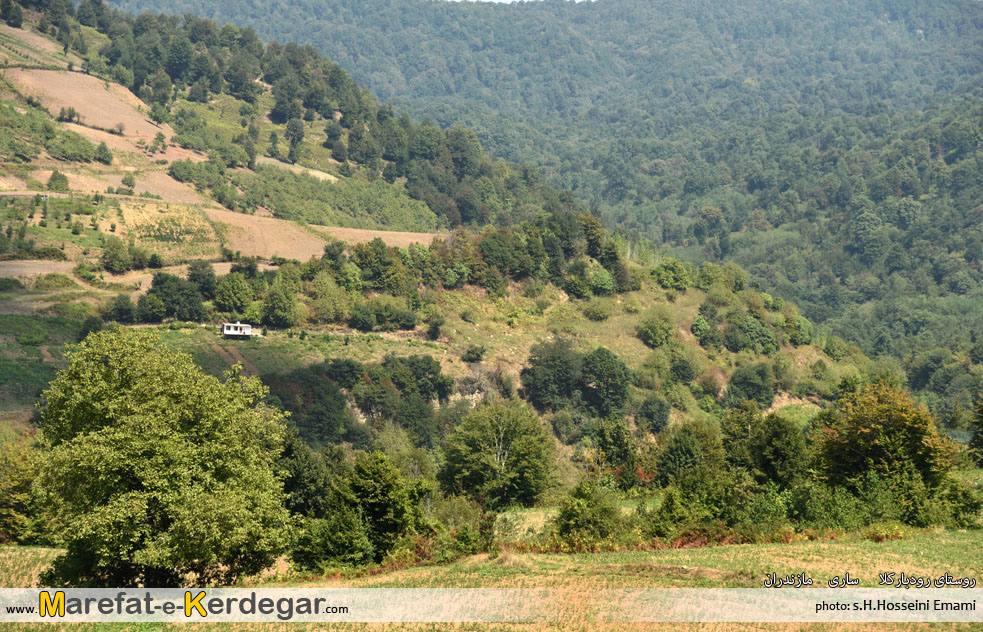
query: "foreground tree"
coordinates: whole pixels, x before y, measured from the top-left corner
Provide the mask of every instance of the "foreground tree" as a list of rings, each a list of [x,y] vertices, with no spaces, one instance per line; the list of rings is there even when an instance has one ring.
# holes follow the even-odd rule
[[[287,517],[275,462],[284,445],[284,416],[260,403],[266,392],[258,379],[230,374],[224,383],[203,373],[188,355],[164,349],[153,332],[128,330],[94,332],[69,355],[69,363],[44,394],[40,439],[43,453],[35,490],[43,507],[47,506],[67,550],[41,578],[45,585],[100,586],[174,586],[234,581],[236,577],[261,571],[273,562],[285,542]]]
[[[517,399],[483,406],[469,414],[445,443],[445,463],[440,475],[443,485],[453,493],[465,493],[494,507],[503,507],[516,503],[528,506],[536,502],[547,487],[553,466],[553,439],[545,426],[532,408]]]
[[[825,424],[819,442],[819,459],[821,472],[827,480],[835,484],[842,484],[869,471],[887,479],[905,472],[913,472],[927,487],[936,487],[942,480],[953,464],[951,443],[939,434],[931,414],[927,409],[916,404],[908,393],[882,382],[868,386],[860,393],[845,401],[841,411]]]

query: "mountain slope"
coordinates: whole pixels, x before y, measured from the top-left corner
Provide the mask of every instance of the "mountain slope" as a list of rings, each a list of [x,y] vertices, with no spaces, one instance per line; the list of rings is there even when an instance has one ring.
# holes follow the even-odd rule
[[[925,354],[943,346],[952,352],[940,363],[960,379],[939,379],[932,398],[948,414],[970,401],[979,387],[983,318],[983,228],[978,183],[983,180],[983,129],[981,125],[983,4],[972,1],[819,3],[801,1],[701,2],[622,0],[577,3],[535,2],[506,5],[409,0],[234,2],[120,0],[127,9],[192,10],[256,26],[264,36],[309,41],[344,66],[382,97],[443,125],[466,123],[492,153],[541,166],[553,183],[572,189],[611,228],[624,231],[629,242],[643,236],[689,262],[735,260],[752,272],[763,288],[795,301],[809,317],[862,346],[868,354],[897,357],[915,381]]]

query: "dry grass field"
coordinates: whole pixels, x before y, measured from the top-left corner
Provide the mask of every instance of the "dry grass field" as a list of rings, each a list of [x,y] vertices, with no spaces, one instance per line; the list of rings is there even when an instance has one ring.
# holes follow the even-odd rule
[[[124,135],[128,137],[134,136],[150,140],[161,130],[168,138],[174,134],[168,125],[157,126],[138,108],[145,107],[137,97],[120,85],[106,82],[96,77],[68,71],[11,69],[6,71],[6,77],[26,95],[37,96],[50,111],[57,113],[62,108],[74,107],[80,114],[84,124],[111,129],[121,122],[124,127]]]
[[[898,571],[936,577],[947,571],[956,576],[979,576],[983,570],[983,561],[967,552],[980,550],[983,534],[977,531],[920,531],[907,538],[878,544],[854,535],[846,539],[786,544],[744,545],[672,550],[574,555],[539,555],[504,552],[495,559],[483,554],[463,558],[450,564],[359,575],[323,577],[283,574],[270,578],[245,582],[245,586],[353,588],[550,588],[553,594],[544,622],[524,624],[319,624],[226,625],[222,630],[385,630],[389,629],[452,630],[738,630],[968,630],[980,628],[969,624],[898,625],[878,624],[825,625],[815,624],[702,624],[663,624],[609,623],[596,619],[606,604],[598,602],[604,589],[679,587],[759,587],[766,573],[790,574],[804,572],[819,584],[848,570],[866,586],[875,586],[878,572]],[[58,552],[53,549],[26,547],[0,547],[0,586],[28,586],[36,583],[38,573]],[[78,630],[158,629],[154,626],[72,626]],[[206,630],[215,626],[159,626],[159,629]]]
[[[213,208],[204,211],[208,218],[217,225],[225,240],[226,247],[247,256],[256,256],[267,259],[275,255],[303,261],[322,254],[326,239],[322,239],[292,222],[268,217],[262,217]]]
[[[441,236],[437,233],[424,233],[357,229],[353,228],[331,227],[316,225],[310,227],[319,232],[348,243],[365,243],[373,240],[378,237],[388,246],[407,248],[413,244],[421,244],[428,247],[434,239]]]

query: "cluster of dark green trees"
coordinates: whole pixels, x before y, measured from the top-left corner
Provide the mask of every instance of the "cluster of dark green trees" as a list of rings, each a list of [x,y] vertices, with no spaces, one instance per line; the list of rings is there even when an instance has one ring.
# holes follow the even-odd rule
[[[186,280],[164,272],[156,272],[149,290],[135,306],[128,296],[120,296],[106,309],[106,318],[120,322],[160,322],[166,318],[198,322],[210,318],[205,302],[211,301],[213,319],[236,317],[278,328],[289,328],[313,321],[346,324],[362,332],[412,330],[423,320],[430,338],[439,338],[443,318],[427,290],[454,289],[467,285],[484,287],[491,296],[505,296],[512,280],[534,285],[546,282],[569,287],[589,274],[592,279],[602,277],[605,282],[584,287],[584,292],[610,294],[639,288],[641,281],[637,274],[633,277],[615,245],[593,216],[562,211],[543,215],[514,228],[491,229],[478,233],[456,232],[446,240],[436,240],[428,247],[416,245],[406,249],[386,246],[380,238],[353,246],[349,253],[340,241],[327,245],[323,256],[301,264],[292,262],[261,272],[256,259],[237,259],[228,274],[217,279],[210,262],[192,261]],[[136,267],[160,267],[162,260],[111,235],[105,241],[101,262],[106,270],[117,273]]]

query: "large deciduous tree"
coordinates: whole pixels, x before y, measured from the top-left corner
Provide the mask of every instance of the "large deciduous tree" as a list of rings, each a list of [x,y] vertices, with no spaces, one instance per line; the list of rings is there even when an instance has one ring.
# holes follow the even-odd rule
[[[94,333],[69,354],[69,363],[44,394],[40,439],[43,455],[34,491],[49,510],[67,549],[41,579],[47,585],[102,586],[172,586],[233,581],[236,577],[261,571],[273,562],[285,542],[287,516],[275,462],[284,445],[284,416],[260,403],[266,391],[258,379],[229,374],[225,383],[200,371],[189,355],[164,349],[152,331],[117,330]]]
[[[532,408],[517,399],[483,406],[469,414],[445,443],[445,463],[439,475],[445,488],[454,493],[463,492],[494,507],[504,507],[512,504],[531,505],[538,500],[548,485],[553,465],[553,440],[545,426]]]
[[[867,386],[862,392],[843,402],[842,409],[827,422],[821,432],[818,455],[821,473],[829,482],[842,484],[869,471],[890,479],[904,472],[913,472],[929,487],[937,486],[951,467],[952,451],[950,443],[937,432],[934,419],[928,410],[916,404],[908,393],[882,382]]]

